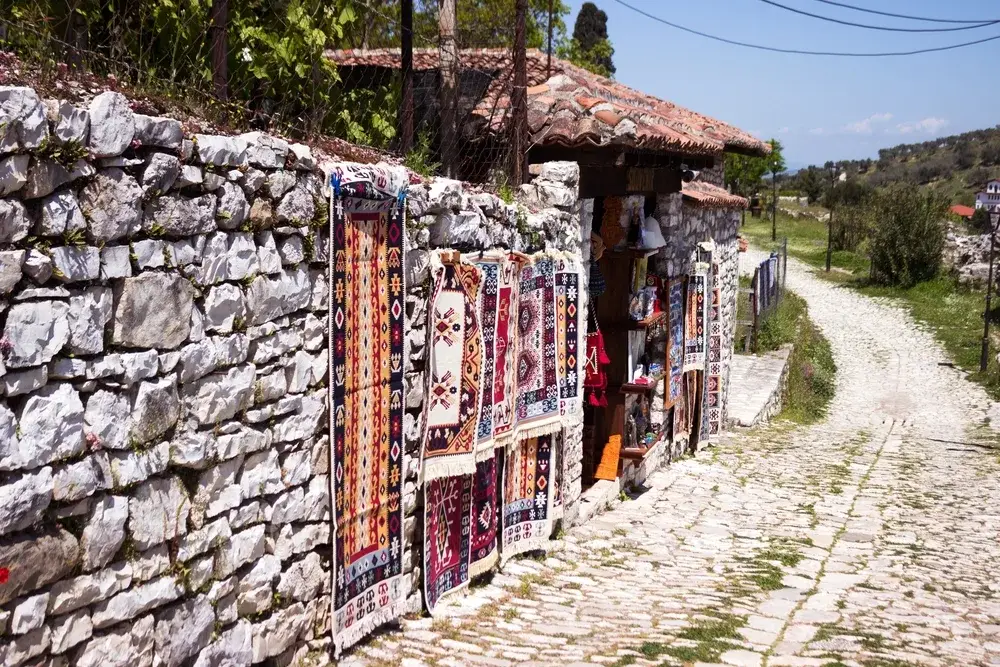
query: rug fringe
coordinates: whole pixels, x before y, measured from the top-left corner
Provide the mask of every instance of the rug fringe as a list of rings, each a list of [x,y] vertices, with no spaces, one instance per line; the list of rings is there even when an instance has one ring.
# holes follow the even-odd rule
[[[475,455],[475,460],[476,464],[486,461],[495,456],[495,450],[497,447],[494,442],[491,441],[485,448],[477,448]]]
[[[529,426],[519,426],[516,431],[514,442],[509,444],[516,444],[524,440],[535,438],[554,433],[558,431],[562,428],[562,415],[554,415],[536,424]]]
[[[430,616],[434,617],[435,612],[441,601],[452,596],[452,595],[469,587],[469,580],[441,594],[433,608],[428,602],[425,605]],[[430,601],[426,595],[426,589],[425,591],[425,601]]]
[[[476,470],[476,460],[474,454],[470,453],[459,457],[443,460],[423,459],[418,480],[420,485],[424,485],[436,479],[469,475],[474,475]]]
[[[550,543],[549,535],[551,532],[551,521],[548,521],[549,525],[548,530],[543,530],[540,534],[520,541],[508,551],[501,551],[500,556],[500,564],[501,570],[511,558],[528,551],[539,550],[548,551],[548,546]]]
[[[488,572],[496,565],[499,559],[499,553],[498,546],[494,544],[494,548],[490,555],[480,560],[470,563],[470,580],[475,577]]]
[[[360,622],[353,625],[349,628],[345,629],[334,635],[334,658],[338,660],[343,651],[355,645],[373,632],[380,626],[402,617],[405,607],[405,601],[397,600],[389,606],[374,613]]]

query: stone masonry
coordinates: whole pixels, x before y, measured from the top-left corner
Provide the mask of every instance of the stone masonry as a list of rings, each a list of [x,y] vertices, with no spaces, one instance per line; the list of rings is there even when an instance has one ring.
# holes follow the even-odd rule
[[[127,99],[115,92],[102,93],[85,105],[42,99],[30,88],[0,88],[0,566],[0,665],[235,665],[322,655],[327,642],[330,587],[328,449],[326,432],[325,237],[327,210],[324,178],[308,148],[258,133],[230,136],[188,135],[177,120],[134,114]]]

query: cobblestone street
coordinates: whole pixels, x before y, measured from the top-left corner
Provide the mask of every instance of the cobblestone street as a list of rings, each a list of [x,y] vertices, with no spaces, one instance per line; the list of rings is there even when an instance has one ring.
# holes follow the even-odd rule
[[[729,436],[700,454],[667,467],[649,478],[648,487],[558,540],[544,561],[515,560],[489,582],[441,603],[439,617],[407,620],[342,659],[342,665],[650,665],[673,664],[779,665],[1000,665],[1000,454],[972,443],[993,441],[987,424],[992,404],[984,392],[947,366],[941,348],[901,310],[820,280],[790,260],[788,287],[807,299],[812,317],[832,343],[838,368],[838,390],[825,423],[803,429],[782,424]]]

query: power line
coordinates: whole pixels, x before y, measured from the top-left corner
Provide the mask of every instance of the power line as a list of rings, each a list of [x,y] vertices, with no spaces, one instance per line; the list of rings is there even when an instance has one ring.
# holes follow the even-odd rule
[[[775,2],[774,0],[759,0],[766,4],[798,14],[821,20],[848,26],[881,31],[915,33],[927,33],[950,32],[974,29],[995,24],[1000,21],[991,21],[970,25],[942,28],[906,28],[874,25],[858,23],[812,13]]]
[[[999,19],[964,20],[923,17],[880,11],[857,6],[831,0],[814,0],[822,3],[845,8],[861,12],[897,18],[940,23],[957,23],[961,24],[976,23],[996,23]]]
[[[890,52],[841,52],[813,51],[781,48],[743,42],[721,37],[696,30],[671,22],[651,14],[628,3],[623,0],[613,0],[617,3],[650,19],[682,31],[716,41],[733,45],[765,51],[790,54],[805,55],[848,57],[883,57],[906,56],[951,50],[988,42],[1000,39],[1000,34],[990,37],[972,41],[944,46],[906,51]]]

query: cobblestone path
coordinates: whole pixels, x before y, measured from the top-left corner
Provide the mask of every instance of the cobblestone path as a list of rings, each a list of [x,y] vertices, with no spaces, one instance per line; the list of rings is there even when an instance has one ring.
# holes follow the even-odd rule
[[[984,422],[991,405],[983,391],[946,366],[940,347],[901,310],[821,281],[790,261],[789,287],[808,300],[812,316],[832,343],[839,371],[837,392],[827,422],[806,428],[779,425],[726,438],[724,442],[655,474],[646,489],[583,526],[569,530],[544,561],[518,560],[487,584],[441,605],[440,618],[409,619],[341,661],[345,665],[671,665],[675,664],[879,666],[926,665],[1000,665],[1000,455],[969,443],[990,440]]]

